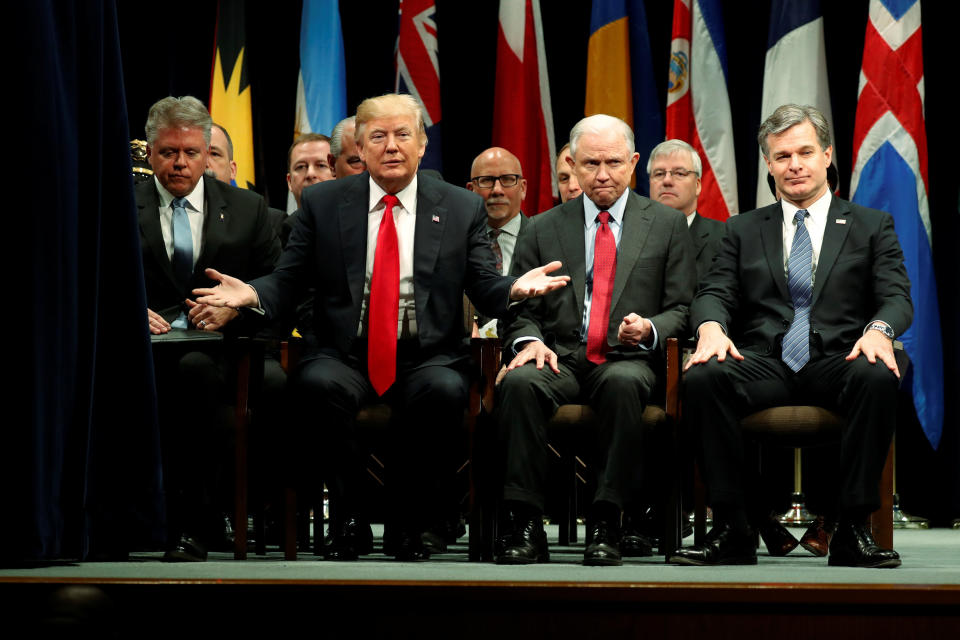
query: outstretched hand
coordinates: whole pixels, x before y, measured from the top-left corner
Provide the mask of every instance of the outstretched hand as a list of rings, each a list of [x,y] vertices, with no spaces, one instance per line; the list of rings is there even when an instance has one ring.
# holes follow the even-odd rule
[[[259,305],[259,301],[254,290],[244,282],[226,274],[222,274],[213,269],[209,268],[204,271],[209,278],[220,283],[214,287],[193,289],[193,294],[197,296],[196,303],[218,307],[228,307],[236,309],[244,307],[255,307]]]
[[[559,269],[563,264],[559,261],[554,261],[543,266],[532,269],[518,278],[514,283],[510,292],[510,300],[515,301],[540,296],[566,286],[570,279],[570,276],[549,276],[548,274]]]

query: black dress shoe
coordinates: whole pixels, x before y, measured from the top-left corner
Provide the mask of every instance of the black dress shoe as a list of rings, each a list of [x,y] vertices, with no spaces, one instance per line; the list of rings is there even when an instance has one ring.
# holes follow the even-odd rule
[[[202,562],[207,560],[207,550],[194,538],[187,535],[182,535],[174,547],[166,551],[163,557],[163,562]]]
[[[822,516],[817,516],[813,523],[811,524],[800,539],[800,545],[814,556],[823,557],[828,554],[830,544],[835,528],[835,522],[831,520],[827,520]]]
[[[621,536],[620,541],[620,552],[623,557],[644,557],[653,555],[653,548],[654,544],[652,540],[636,531],[627,531],[625,530]]]
[[[782,557],[787,555],[799,545],[798,540],[773,515],[769,515],[761,520],[757,528],[770,556],[778,557]]]
[[[399,534],[392,556],[397,560],[406,562],[427,560],[430,556],[430,551],[425,547],[420,533],[407,532],[405,531]]]
[[[622,559],[620,549],[620,536],[619,527],[604,520],[597,520],[588,529],[583,562],[584,566],[622,566]],[[648,548],[647,555],[651,555]]]
[[[895,568],[902,564],[898,553],[891,549],[884,549],[877,544],[869,528],[866,524],[849,521],[841,521],[830,543],[828,565],[833,566],[838,566],[872,568]]]
[[[494,553],[496,563],[504,565],[523,565],[549,562],[549,555],[546,536],[543,527],[542,516],[537,516],[518,520],[513,519],[503,527],[509,531],[496,541]]]
[[[433,529],[429,529],[421,534],[421,541],[424,548],[429,554],[439,554],[446,553],[448,548],[447,542],[444,535]]]
[[[670,563],[692,566],[719,565],[752,565],[757,564],[755,540],[751,532],[737,532],[728,524],[716,524],[706,536],[704,542],[691,547],[680,548],[670,559]]]
[[[370,525],[355,518],[349,518],[334,529],[329,545],[325,545],[324,552],[325,559],[333,561],[352,561],[357,560],[359,556],[371,553],[373,548],[373,537]]]

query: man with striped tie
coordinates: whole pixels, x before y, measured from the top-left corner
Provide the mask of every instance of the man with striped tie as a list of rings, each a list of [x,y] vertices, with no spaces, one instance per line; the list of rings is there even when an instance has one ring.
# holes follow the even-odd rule
[[[812,404],[836,409],[847,418],[841,438],[837,491],[840,522],[830,546],[829,565],[872,567],[899,567],[899,554],[875,544],[867,524],[869,514],[879,507],[878,483],[895,427],[896,393],[900,374],[893,353],[893,338],[906,330],[913,319],[909,284],[891,215],[835,198],[828,188],[827,171],[833,153],[828,122],[816,108],[789,104],[780,107],[760,126],[758,142],[782,198],[778,203],[730,218],[714,265],[691,306],[691,325],[698,337],[697,349],[687,364],[684,416],[699,437],[704,452],[702,469],[714,515],[714,527],[702,544],[680,550],[671,560],[686,565],[756,564],[756,546],[747,521],[741,472],[745,462],[738,420],[757,409],[784,404]]]

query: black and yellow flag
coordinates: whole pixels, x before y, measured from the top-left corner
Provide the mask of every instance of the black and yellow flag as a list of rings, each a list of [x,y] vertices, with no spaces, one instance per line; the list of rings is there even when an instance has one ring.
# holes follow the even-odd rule
[[[215,39],[215,53],[211,81],[210,112],[213,120],[227,130],[233,142],[233,158],[237,163],[236,185],[243,188],[254,187],[255,177],[251,104],[251,91],[246,58],[245,2],[237,0],[219,1]]]

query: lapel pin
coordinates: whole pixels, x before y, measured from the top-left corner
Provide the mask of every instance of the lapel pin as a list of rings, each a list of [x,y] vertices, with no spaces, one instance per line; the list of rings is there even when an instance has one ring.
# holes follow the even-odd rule
[[[220,214],[220,220],[223,221],[224,221],[224,215],[222,211]]]
[[[440,219],[438,215],[434,214],[433,216],[432,214],[432,222],[437,223],[441,222],[440,221]]]
[[[843,219],[839,218],[835,220],[836,224],[846,224],[846,219]]]

